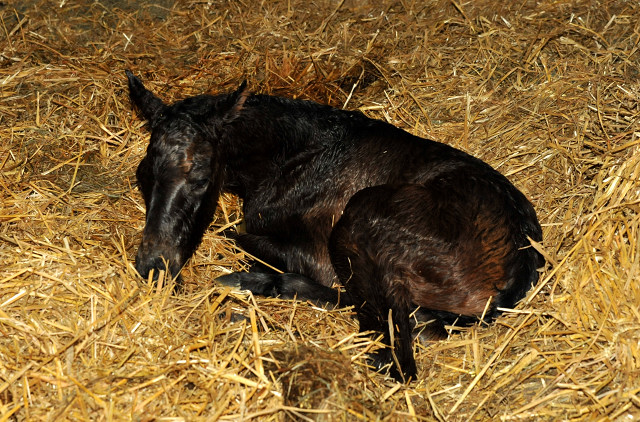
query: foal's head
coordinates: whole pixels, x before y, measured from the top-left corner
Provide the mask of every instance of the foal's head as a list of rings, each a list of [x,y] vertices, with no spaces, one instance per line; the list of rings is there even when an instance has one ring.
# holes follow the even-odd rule
[[[131,101],[137,106],[144,118],[148,120],[151,130],[151,136],[146,155],[140,163],[136,173],[138,185],[142,193],[146,208],[146,219],[142,241],[136,256],[136,269],[145,279],[151,270],[168,269],[173,276],[177,276],[180,270],[199,244],[206,229],[212,220],[220,191],[224,171],[219,145],[225,132],[225,126],[237,117],[247,96],[244,83],[238,91],[228,95],[192,97],[172,105],[167,105],[145,88],[142,82],[130,72],[126,71],[128,79]]]

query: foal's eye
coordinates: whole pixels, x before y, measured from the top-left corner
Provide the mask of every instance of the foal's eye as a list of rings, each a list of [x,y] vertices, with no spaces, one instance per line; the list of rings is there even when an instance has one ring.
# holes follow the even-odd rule
[[[202,189],[206,187],[208,185],[209,181],[208,179],[201,179],[194,181],[192,184],[195,189]]]

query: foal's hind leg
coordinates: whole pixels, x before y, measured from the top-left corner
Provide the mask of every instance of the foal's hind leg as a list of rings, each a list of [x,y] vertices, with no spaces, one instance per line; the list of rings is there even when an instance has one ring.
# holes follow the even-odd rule
[[[378,350],[371,356],[373,365],[378,369],[384,369],[389,365],[389,375],[398,381],[405,382],[416,379],[417,373],[416,363],[413,355],[412,338],[412,329],[410,321],[410,306],[402,300],[402,294],[397,296],[383,295],[374,292],[370,285],[371,281],[359,278],[351,279],[351,286],[347,290],[351,298],[354,294],[354,290],[365,293],[358,298],[358,302],[364,303],[360,307],[356,308],[361,331],[375,331],[383,334],[383,342],[387,347]],[[379,301],[374,302],[377,297]]]

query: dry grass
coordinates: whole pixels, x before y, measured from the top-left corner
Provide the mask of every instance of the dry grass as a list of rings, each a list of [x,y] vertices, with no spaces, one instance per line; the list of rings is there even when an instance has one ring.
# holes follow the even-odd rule
[[[441,420],[638,420],[640,416],[640,125],[640,6],[636,1],[397,1],[236,2],[159,0],[155,2],[46,0],[0,4],[0,420]],[[216,222],[185,271],[186,292],[173,296],[168,282],[156,287],[138,278],[131,264],[143,225],[144,208],[134,184],[134,170],[144,152],[147,136],[142,123],[130,110],[123,69],[131,68],[167,101],[198,93],[228,91],[246,77],[254,91],[307,98],[353,109],[466,150],[496,166],[532,199],[544,226],[544,249],[550,263],[525,301],[489,327],[472,327],[430,347],[416,346],[421,380],[405,387],[366,368],[363,355],[376,344],[359,334],[349,311],[327,311],[302,303],[250,297],[216,287],[211,280],[222,272],[243,268],[245,256],[217,233],[240,219],[236,198],[224,197]]]

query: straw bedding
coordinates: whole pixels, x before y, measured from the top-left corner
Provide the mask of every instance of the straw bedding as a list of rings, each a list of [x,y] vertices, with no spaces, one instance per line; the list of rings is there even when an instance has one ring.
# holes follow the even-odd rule
[[[335,0],[266,2],[250,1],[44,1],[0,2],[0,420],[439,420],[635,420],[640,418],[640,153],[640,67],[640,4],[634,1],[375,1]],[[144,222],[144,209],[133,174],[149,139],[142,120],[130,110],[123,69],[130,68],[166,101],[200,93],[229,91],[246,78],[255,92],[311,99],[367,113],[419,135],[448,143],[477,155],[507,175],[534,203],[544,228],[543,250],[548,260],[539,282],[517,309],[505,311],[495,324],[452,330],[449,340],[415,347],[421,379],[406,387],[366,367],[366,353],[379,345],[359,333],[351,309],[327,311],[308,304],[253,297],[216,286],[212,280],[220,274],[245,268],[248,258],[219,232],[241,221],[238,198],[223,196],[214,224],[184,271],[185,291],[173,295],[170,279],[154,285],[138,277],[131,264]]]

